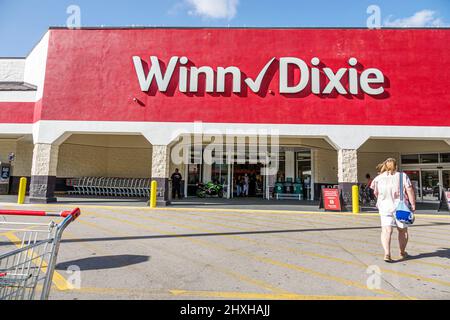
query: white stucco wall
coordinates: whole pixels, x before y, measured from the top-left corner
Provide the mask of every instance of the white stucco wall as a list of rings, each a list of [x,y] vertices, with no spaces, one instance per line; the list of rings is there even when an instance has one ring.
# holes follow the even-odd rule
[[[48,47],[50,36],[50,31],[48,31],[42,38],[38,44],[37,44],[26,58],[24,74],[24,81],[31,84],[37,86],[36,99],[37,101],[41,99],[43,95],[46,67],[48,51]]]
[[[0,58],[0,82],[22,82],[24,79],[25,64],[26,60],[25,58]]]

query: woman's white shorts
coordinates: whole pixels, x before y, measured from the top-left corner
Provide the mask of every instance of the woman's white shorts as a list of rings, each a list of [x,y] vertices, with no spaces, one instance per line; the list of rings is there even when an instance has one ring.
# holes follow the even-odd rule
[[[380,212],[381,223],[382,227],[388,226],[397,227],[401,229],[409,228],[407,227],[409,226],[395,219],[394,214],[392,213],[382,213]]]

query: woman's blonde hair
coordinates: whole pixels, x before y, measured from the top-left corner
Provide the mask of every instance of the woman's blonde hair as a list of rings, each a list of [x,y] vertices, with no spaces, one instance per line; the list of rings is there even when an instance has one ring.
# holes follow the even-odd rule
[[[398,168],[397,164],[397,160],[393,158],[387,158],[383,163],[378,165],[377,167],[377,171],[378,169],[380,173],[388,172],[390,174],[394,174],[396,173]]]
[[[383,173],[382,170],[383,170],[384,162],[383,163],[379,163],[376,167],[377,174],[379,174]]]

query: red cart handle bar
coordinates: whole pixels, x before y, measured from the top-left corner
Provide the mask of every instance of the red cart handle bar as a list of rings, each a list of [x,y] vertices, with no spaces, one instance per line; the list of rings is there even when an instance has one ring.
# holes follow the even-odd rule
[[[0,210],[0,215],[17,216],[39,216],[44,217],[42,216],[51,217],[61,217],[65,218],[72,215],[72,219],[75,220],[79,217],[81,213],[79,208],[77,208],[71,211],[63,211],[58,213],[42,211],[38,211],[16,210]]]

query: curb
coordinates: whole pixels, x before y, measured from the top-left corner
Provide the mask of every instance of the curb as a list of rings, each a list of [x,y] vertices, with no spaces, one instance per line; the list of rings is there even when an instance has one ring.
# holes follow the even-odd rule
[[[258,209],[245,209],[207,208],[199,208],[195,207],[189,208],[176,208],[168,207],[151,209],[147,207],[131,206],[112,206],[90,205],[44,204],[25,204],[20,207],[28,207],[32,208],[37,207],[59,208],[63,207],[72,208],[75,206],[83,209],[107,209],[118,210],[122,209],[129,210],[131,209],[145,211],[159,211],[164,212],[177,211],[184,212],[193,211],[209,213],[231,212],[244,213],[262,213],[304,215],[333,215],[357,217],[360,216],[378,216],[378,212],[371,212],[356,214],[345,212],[335,212],[313,211],[282,210]],[[416,214],[420,217],[426,217],[450,219],[450,215],[428,214]],[[20,206],[15,203],[0,203],[0,206],[14,206],[12,207]]]

